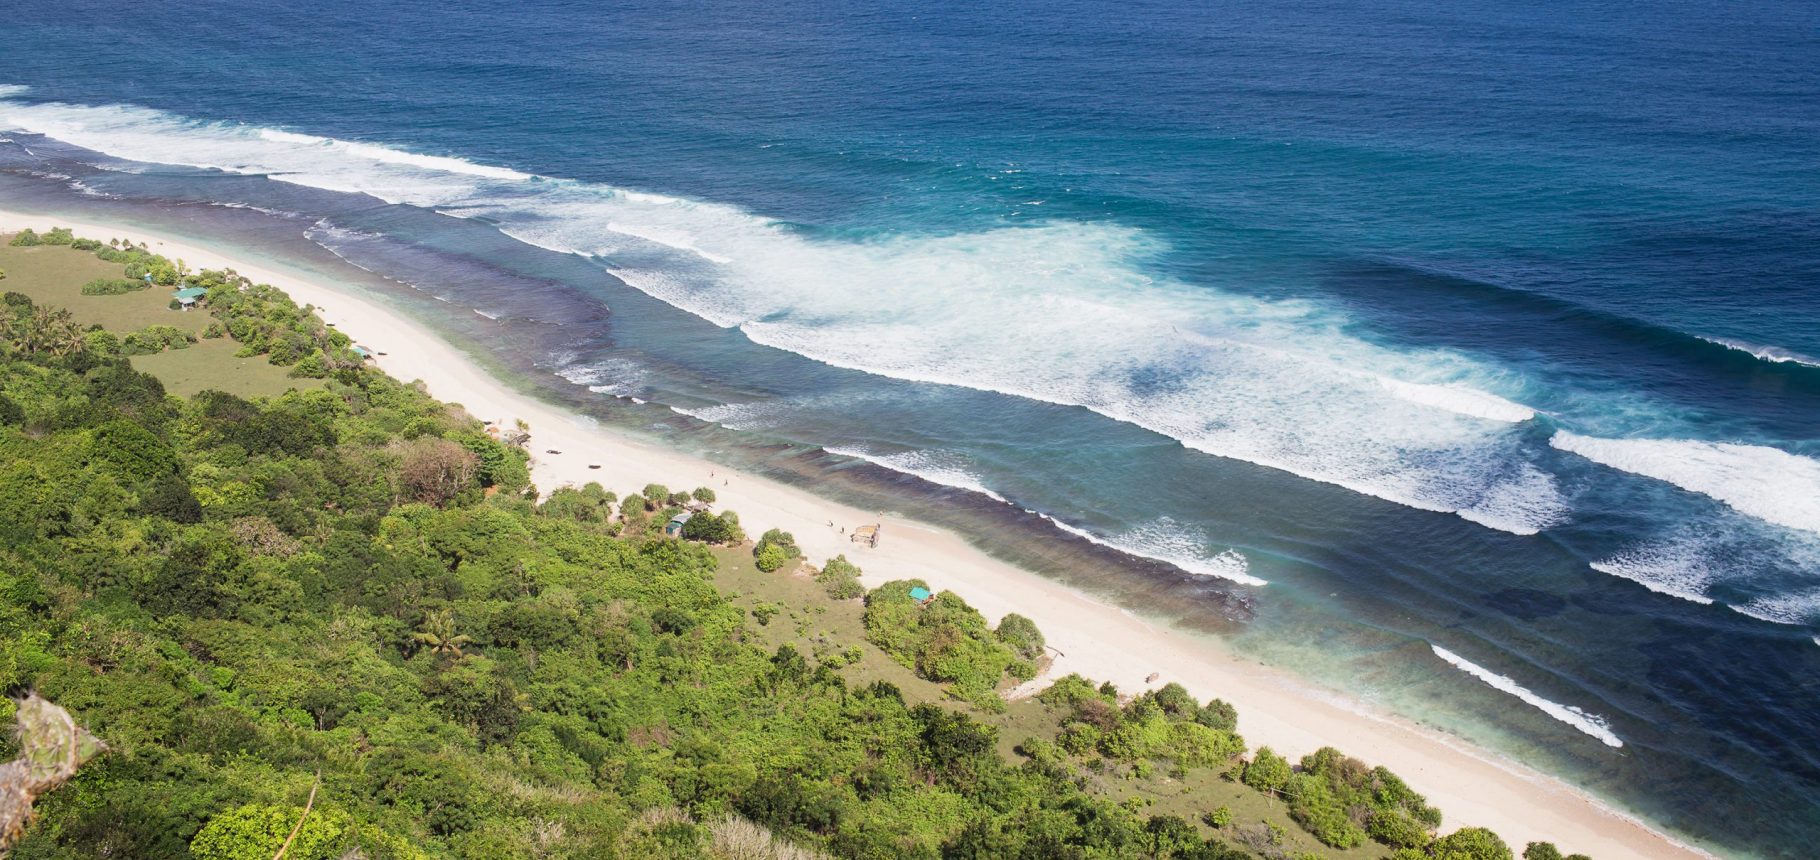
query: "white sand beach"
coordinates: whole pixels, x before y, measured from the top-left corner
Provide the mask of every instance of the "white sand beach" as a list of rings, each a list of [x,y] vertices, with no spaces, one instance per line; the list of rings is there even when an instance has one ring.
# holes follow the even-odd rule
[[[982,553],[956,535],[899,518],[884,518],[882,543],[875,550],[856,546],[837,530],[879,521],[879,514],[834,503],[807,492],[628,437],[515,391],[490,376],[461,350],[355,288],[269,261],[142,229],[76,219],[0,211],[0,232],[65,226],[92,238],[128,237],[194,268],[232,267],[245,276],[280,287],[361,344],[379,352],[378,366],[401,380],[422,380],[430,394],[508,427],[520,419],[530,425],[534,480],[541,489],[595,481],[622,493],[655,481],[674,488],[713,487],[720,508],[736,510],[750,534],[776,526],[793,532],[813,563],[844,552],[864,569],[867,584],[913,576],[958,593],[992,619],[1014,610],[1034,619],[1060,656],[1050,675],[1074,672],[1133,691],[1179,681],[1200,698],[1221,697],[1238,707],[1241,732],[1251,746],[1269,745],[1292,759],[1326,744],[1394,770],[1443,811],[1449,828],[1470,824],[1492,828],[1519,852],[1529,840],[1552,840],[1565,852],[1583,852],[1602,860],[1710,857],[1601,805],[1573,787],[1408,721],[1377,715],[1329,691],[1315,689],[1286,674],[1231,655],[1215,641],[1156,625]]]

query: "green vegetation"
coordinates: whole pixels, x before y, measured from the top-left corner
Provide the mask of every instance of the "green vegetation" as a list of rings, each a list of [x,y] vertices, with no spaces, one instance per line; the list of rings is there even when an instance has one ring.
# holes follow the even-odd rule
[[[149,289],[150,284],[142,280],[136,280],[124,278],[96,278],[81,286],[81,295],[118,295],[141,290]]]
[[[653,485],[620,499],[597,483],[537,497],[520,448],[494,439],[472,417],[341,355],[346,343],[281,294],[225,274],[168,269],[183,283],[208,283],[210,312],[228,336],[129,360],[126,338],[17,292],[0,301],[0,539],[0,690],[39,690],[112,746],[54,792],[34,797],[39,818],[12,849],[15,860],[117,857],[267,858],[371,858],[1187,858],[1409,858],[1510,860],[1510,849],[1482,830],[1433,837],[1439,816],[1394,776],[1323,749],[1294,766],[1262,749],[1246,764],[1229,704],[1196,701],[1177,684],[1131,698],[1071,675],[1035,698],[1006,701],[1000,691],[1035,674],[1044,638],[1029,619],[1009,614],[995,628],[952,592],[914,600],[919,581],[889,582],[857,601],[859,568],[837,556],[814,579],[776,574],[802,553],[788,533],[770,530],[747,552],[735,514],[696,512],[677,541],[660,530],[677,507],[714,500]],[[267,396],[241,396],[207,384],[180,398],[138,364],[218,348],[245,351],[275,373],[314,359],[325,375]],[[19,252],[75,254],[80,240],[47,233]],[[19,740],[3,740],[0,761],[21,753]],[[4,701],[0,720],[29,717]]]
[[[866,591],[859,581],[861,569],[847,560],[844,555],[838,555],[827,562],[815,577],[830,598],[837,600],[850,600],[865,596]]]
[[[1526,847],[1522,855],[1523,860],[1591,860],[1587,855],[1579,854],[1563,855],[1556,846],[1548,842],[1530,842]]]
[[[1224,766],[1244,751],[1243,741],[1227,727],[1216,727],[1201,721],[1202,707],[1176,683],[1132,699],[1121,707],[1116,691],[1107,686],[1097,687],[1078,675],[1068,675],[1040,694],[1039,699],[1059,711],[1061,731],[1057,741],[1061,753],[1072,756],[1102,758],[1106,761],[1128,765],[1143,773],[1159,761],[1180,774],[1194,768]]]
[[[790,561],[800,558],[802,554],[791,534],[772,528],[764,533],[753,549],[753,554],[759,569],[766,572],[772,572],[781,568]]]
[[[1021,681],[1035,677],[1035,666],[998,640],[981,614],[952,592],[942,591],[924,604],[911,597],[911,588],[928,588],[921,580],[901,580],[886,583],[866,596],[864,621],[867,639],[924,679],[953,684],[953,696],[988,710],[1000,710],[1005,706],[995,690],[1006,676]]]
[[[169,325],[156,324],[127,335],[119,341],[119,354],[126,356],[154,354],[170,349],[185,349],[198,340],[194,333]]]

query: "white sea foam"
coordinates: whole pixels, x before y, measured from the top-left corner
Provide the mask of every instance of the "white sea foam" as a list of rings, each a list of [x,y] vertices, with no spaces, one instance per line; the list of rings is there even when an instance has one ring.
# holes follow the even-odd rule
[[[1820,620],[1820,589],[1801,592],[1766,596],[1741,604],[1730,606],[1735,611],[1757,619],[1785,625],[1804,625]]]
[[[1046,513],[1025,509],[1029,513],[1048,521],[1057,528],[1092,543],[1132,555],[1166,563],[1193,574],[1218,578],[1256,587],[1268,585],[1268,581],[1248,573],[1249,562],[1241,553],[1229,548],[1208,554],[1203,541],[1194,541],[1192,546],[1180,536],[1172,535],[1163,540],[1146,539],[1155,526],[1143,526],[1113,538],[1106,538]],[[1174,525],[1174,521],[1164,518],[1168,525]]]
[[[1687,490],[1710,496],[1743,513],[1785,527],[1820,533],[1820,461],[1769,447],[1693,440],[1657,439],[1611,439],[1583,436],[1562,430],[1551,436],[1551,445],[1616,469],[1665,481]]]
[[[936,484],[977,493],[1002,503],[1009,503],[1005,497],[986,486],[960,455],[934,451],[910,451],[887,454],[877,454],[860,449],[830,446],[823,449],[829,453],[863,460],[886,469],[914,476]]]
[[[1705,594],[1715,577],[1712,560],[1702,545],[1690,541],[1668,540],[1655,542],[1616,554],[1609,558],[1591,563],[1593,569],[1635,582],[1652,591],[1697,603],[1710,605],[1715,601]]]
[[[1777,363],[1790,363],[1820,368],[1820,359],[1774,345],[1762,345],[1734,339],[1703,337],[1701,339],[1714,344],[1749,354],[1761,360]]]
[[[1517,423],[1529,420],[1536,415],[1533,409],[1491,394],[1458,385],[1438,385],[1414,383],[1380,377],[1379,382],[1394,395],[1409,402],[1441,409],[1458,414],[1502,422]]]
[[[1534,415],[1530,409],[1492,392],[1507,385],[1498,375],[1450,351],[1392,351],[1347,334],[1347,321],[1304,302],[1269,301],[1156,278],[1149,262],[1165,249],[1149,233],[1113,224],[1057,221],[953,235],[902,234],[866,240],[822,238],[735,207],[534,175],[460,159],[239,124],[204,122],[137,107],[0,102],[0,126],[40,133],[124,159],[213,168],[421,206],[458,217],[481,218],[528,245],[603,259],[629,285],[753,340],[834,365],[902,379],[964,386],[1088,409],[1171,437],[1196,450],[1262,465],[1420,509],[1452,513],[1492,528],[1528,535],[1564,519],[1567,506],[1551,477],[1527,462],[1512,425]]]
[[[1624,747],[1622,740],[1612,732],[1606,719],[1575,707],[1554,702],[1539,696],[1510,678],[1497,674],[1437,645],[1430,643],[1433,651],[1439,658],[1502,692],[1507,693],[1613,748]]]

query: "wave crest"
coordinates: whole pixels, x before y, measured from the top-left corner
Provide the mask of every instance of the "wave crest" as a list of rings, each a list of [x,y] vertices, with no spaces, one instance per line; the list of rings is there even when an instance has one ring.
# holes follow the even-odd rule
[[[1560,704],[1541,697],[1510,678],[1500,675],[1471,662],[1448,650],[1430,643],[1432,651],[1442,660],[1482,681],[1495,689],[1513,696],[1555,719],[1599,740],[1611,748],[1623,748],[1623,742],[1610,728],[1607,719],[1573,706]]]

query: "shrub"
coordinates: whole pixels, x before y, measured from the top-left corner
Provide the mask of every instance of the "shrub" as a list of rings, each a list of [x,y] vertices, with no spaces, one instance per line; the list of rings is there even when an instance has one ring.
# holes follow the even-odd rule
[[[173,326],[158,324],[129,334],[121,341],[121,352],[125,355],[142,355],[159,353],[169,349],[184,349],[196,341],[195,335]]]
[[[760,544],[755,550],[755,563],[758,569],[766,573],[775,572],[791,559],[778,544]]]
[[[118,295],[146,289],[150,286],[143,281],[139,281],[122,278],[100,278],[89,281],[81,287],[82,295]]]
[[[796,545],[793,536],[786,532],[774,528],[765,532],[754,547],[753,552],[759,569],[766,572],[776,571],[789,561],[801,556],[801,552]]]
[[[1012,651],[994,637],[980,613],[951,592],[939,592],[924,606],[909,596],[912,588],[928,586],[920,580],[900,580],[887,583],[867,594],[864,621],[867,638],[900,663],[914,669],[921,678],[954,684],[951,694],[991,710],[1004,707],[994,691],[999,681],[1020,661]]]
[[[1033,621],[1022,615],[1011,613],[1002,618],[995,632],[996,637],[1025,660],[1034,660],[1042,655],[1045,644],[1044,637]]]
[[[1204,815],[1203,820],[1208,826],[1217,829],[1224,829],[1232,826],[1234,819],[1233,814],[1229,806],[1223,805]]]
[[[41,244],[41,239],[37,233],[31,228],[25,228],[15,235],[9,244],[16,247],[31,247]]]
[[[690,494],[695,501],[705,504],[713,504],[717,498],[716,493],[711,489],[707,487],[698,487]]]
[[[1513,860],[1512,852],[1506,844],[1492,831],[1476,827],[1465,827],[1432,842],[1428,855],[1436,860]]]
[[[1288,761],[1277,754],[1268,747],[1261,747],[1246,766],[1242,778],[1243,783],[1256,790],[1270,794],[1280,794],[1289,782],[1292,774]]]
[[[305,818],[303,808],[248,804],[217,815],[198,831],[190,846],[190,856],[199,860],[267,860],[277,854],[299,821],[303,822],[285,855],[296,860],[325,860],[339,855],[339,848],[348,824],[346,816],[332,810],[316,808]]]
[[[865,591],[858,578],[862,570],[847,560],[843,554],[829,560],[815,578],[821,584],[828,595],[835,600],[847,600],[864,597]]]
[[[740,533],[737,526],[722,516],[716,516],[705,513],[698,513],[686,520],[680,532],[680,536],[686,539],[719,544],[730,543],[736,541]]]

